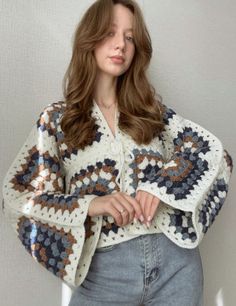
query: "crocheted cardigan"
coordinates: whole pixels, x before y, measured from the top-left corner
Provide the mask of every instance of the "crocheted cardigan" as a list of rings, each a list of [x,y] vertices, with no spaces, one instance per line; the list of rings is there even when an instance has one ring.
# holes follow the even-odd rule
[[[69,285],[77,286],[82,283],[87,273],[96,248],[116,244],[143,234],[161,232],[179,246],[185,248],[195,248],[200,242],[223,205],[228,189],[228,183],[232,169],[232,159],[223,148],[219,139],[197,124],[183,118],[165,106],[163,114],[166,129],[148,145],[137,145],[130,136],[122,132],[118,127],[119,113],[116,114],[116,129],[114,137],[103,114],[94,99],[91,115],[96,119],[96,134],[92,143],[83,150],[69,148],[64,142],[60,122],[65,106],[64,102],[53,103],[45,108],[6,175],[3,188],[4,211],[19,238],[26,249],[34,259]],[[122,191],[134,197],[138,190],[144,190],[156,196],[161,200],[149,230],[140,223],[131,223],[123,227],[117,227],[113,218],[104,216],[90,217],[87,213],[90,201],[95,197]]]

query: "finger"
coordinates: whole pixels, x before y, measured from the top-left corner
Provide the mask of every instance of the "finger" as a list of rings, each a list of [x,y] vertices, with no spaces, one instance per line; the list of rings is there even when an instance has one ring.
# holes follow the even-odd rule
[[[150,212],[149,217],[150,215],[150,221],[151,221],[156,213],[158,207],[160,202],[160,199],[154,196],[154,198],[153,198]]]
[[[150,213],[152,205],[153,197],[155,197],[151,194],[147,194],[145,202],[145,208],[144,212],[145,220],[146,223],[150,221],[149,218],[150,220]]]
[[[139,201],[139,199],[140,197],[138,192],[137,192],[134,198],[139,204],[141,210],[141,214],[140,216],[136,213],[135,212],[135,217],[136,219],[140,219],[140,218],[142,214],[142,216],[144,219],[143,214]]]
[[[143,213],[144,220],[142,221],[144,224],[145,220],[145,206],[147,194],[141,191],[140,193],[140,197],[139,200]]]
[[[121,216],[122,222],[121,221],[121,226],[124,226],[129,223],[129,219],[130,219],[129,213],[125,206],[126,205],[121,205],[121,209],[119,209],[119,212]]]
[[[144,202],[139,200],[141,200],[143,191],[141,190],[139,190],[136,195],[136,198],[140,205],[142,212],[141,218],[139,218],[141,221],[142,223],[144,220],[144,206],[143,206],[140,204]]]
[[[128,211],[124,209],[121,213],[121,215],[123,219],[122,227],[123,226],[124,226],[128,224],[133,220],[131,218],[130,220],[130,215]]]
[[[107,205],[107,211],[108,215],[110,215],[114,218],[117,225],[121,226],[125,223],[127,218],[127,213],[126,215],[122,214],[121,213],[121,212],[126,210],[124,206],[122,204],[119,199],[119,197],[112,195],[109,200],[110,205]]]
[[[131,222],[133,222],[132,221],[134,217],[135,211],[133,207],[129,202],[125,196],[121,193],[120,193],[116,195],[115,200],[117,201],[116,205],[121,213],[124,209],[125,210],[122,214],[123,220],[124,221],[123,224],[125,225]]]
[[[140,219],[141,215],[143,215],[142,209],[140,204],[139,201],[138,201],[134,198],[126,194],[124,194],[124,196],[127,200],[133,207],[135,211],[134,218],[135,216],[137,220],[139,217]]]
[[[114,207],[118,215],[117,214],[117,218],[119,222],[118,226],[123,226],[127,225],[130,221],[130,215],[128,211],[124,205],[120,205],[120,203],[119,202],[115,202],[114,205]]]
[[[108,209],[108,215],[111,215],[115,221],[115,222],[118,226],[122,226],[123,222],[123,218],[119,210],[115,208],[117,207],[113,206],[110,206]]]
[[[137,191],[136,196],[135,194],[135,198],[138,202],[140,199],[140,191]]]

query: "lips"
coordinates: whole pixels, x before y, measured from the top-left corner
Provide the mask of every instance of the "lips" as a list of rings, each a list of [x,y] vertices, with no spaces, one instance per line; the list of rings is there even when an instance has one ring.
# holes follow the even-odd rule
[[[119,62],[124,62],[124,57],[120,56],[111,56],[113,57],[109,57],[113,60]]]

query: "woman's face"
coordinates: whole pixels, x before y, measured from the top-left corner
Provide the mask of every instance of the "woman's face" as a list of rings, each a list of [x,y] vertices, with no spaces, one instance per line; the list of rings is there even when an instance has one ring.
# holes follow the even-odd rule
[[[133,34],[132,30],[133,26],[133,15],[131,11],[127,8],[119,4],[113,5],[113,24],[110,30],[108,35],[105,39],[98,43],[95,48],[94,53],[96,60],[99,72],[105,74],[109,75],[113,77],[117,77],[126,72],[130,65],[134,56],[135,50],[135,45],[133,39]],[[122,57],[122,59],[118,59],[114,58],[115,56]]]

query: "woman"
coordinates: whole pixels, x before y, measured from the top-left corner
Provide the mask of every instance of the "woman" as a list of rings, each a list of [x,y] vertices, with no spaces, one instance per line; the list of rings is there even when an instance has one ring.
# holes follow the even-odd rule
[[[198,125],[181,117],[161,103],[146,76],[152,53],[151,41],[139,7],[133,0],[99,0],[94,2],[84,15],[75,33],[72,58],[65,77],[65,101],[54,103],[45,108],[23,147],[7,173],[4,184],[4,195],[5,211],[22,243],[34,259],[68,284],[75,287],[69,306],[140,305],[167,305],[188,306],[203,305],[203,280],[202,265],[198,246],[221,207],[227,194],[229,177],[232,170],[232,160],[216,137]]]

